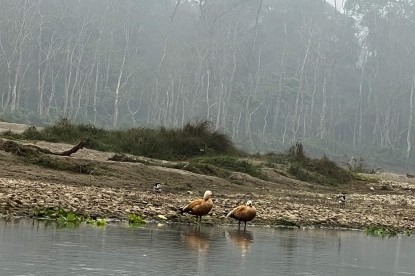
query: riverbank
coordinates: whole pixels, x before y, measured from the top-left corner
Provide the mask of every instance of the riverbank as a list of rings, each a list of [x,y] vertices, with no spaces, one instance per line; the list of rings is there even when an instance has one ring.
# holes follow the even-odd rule
[[[250,186],[242,184],[242,180],[237,184],[218,178],[202,176],[178,170],[169,170],[159,167],[148,167],[142,164],[119,164],[111,161],[110,167],[125,166],[127,170],[136,171],[153,176],[152,179],[159,179],[163,182],[163,193],[157,197],[152,191],[152,180],[131,178],[128,184],[122,177],[113,179],[105,177],[89,175],[82,177],[77,175],[38,168],[22,164],[18,165],[20,172],[15,172],[16,164],[1,162],[4,175],[0,179],[0,211],[3,215],[31,217],[35,211],[56,207],[87,216],[125,220],[131,212],[149,220],[165,220],[175,222],[179,221],[191,222],[195,220],[190,216],[177,214],[177,209],[196,197],[200,197],[205,189],[213,190],[214,207],[211,213],[203,218],[203,222],[215,224],[230,223],[225,217],[226,213],[236,206],[251,198],[259,213],[252,224],[356,228],[361,229],[375,225],[401,230],[414,229],[415,221],[415,185],[407,182],[403,176],[394,176],[401,178],[402,182],[391,180],[382,180],[378,183],[364,184],[369,186],[356,191],[347,191],[347,202],[342,206],[337,203],[335,189],[317,189],[307,185],[286,179],[288,183],[251,180]],[[165,182],[167,174],[171,178]],[[239,193],[236,185],[241,185]],[[378,176],[385,179],[385,174]],[[248,176],[244,181],[249,182]]]
[[[202,196],[205,190],[210,189],[213,193],[214,207],[209,215],[203,218],[204,223],[218,224],[235,222],[225,219],[225,215],[236,206],[251,199],[257,209],[257,216],[251,224],[270,225],[286,225],[303,227],[335,227],[363,229],[367,227],[376,226],[400,230],[415,230],[415,178],[388,173],[360,175],[358,180],[354,180],[350,183],[335,186],[311,184],[294,179],[282,168],[264,166],[261,170],[266,177],[261,179],[242,173],[235,172],[228,179],[198,174],[184,170],[163,166],[167,161],[142,158],[142,163],[108,161],[115,154],[86,149],[82,149],[69,157],[61,156],[50,156],[49,162],[64,163],[80,170],[55,170],[36,165],[15,154],[0,150],[0,214],[7,216],[20,216],[31,217],[37,211],[49,208],[60,208],[86,216],[127,220],[130,213],[134,213],[148,220],[195,222],[190,215],[178,215],[177,210],[185,205],[191,200]],[[53,152],[60,152],[70,149],[74,145],[36,141],[20,141],[19,143],[47,149]],[[156,181],[162,182],[162,193],[157,197],[153,192],[153,185]],[[340,206],[336,197],[341,191],[346,193],[346,203]]]

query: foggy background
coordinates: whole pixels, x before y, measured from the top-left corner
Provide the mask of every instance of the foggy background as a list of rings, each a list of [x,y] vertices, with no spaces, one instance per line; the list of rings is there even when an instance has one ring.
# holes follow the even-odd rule
[[[410,171],[414,161],[413,148],[413,109],[415,78],[415,1],[361,0],[337,1],[338,12],[333,8],[334,1],[312,0],[123,0],[61,0],[0,0],[0,118],[29,124],[52,123],[63,118],[107,128],[146,127],[180,127],[189,122],[209,120],[214,128],[226,134],[241,148],[252,153],[285,150],[298,141],[304,143],[306,151],[326,154],[344,160],[361,157],[374,166],[400,167]]]

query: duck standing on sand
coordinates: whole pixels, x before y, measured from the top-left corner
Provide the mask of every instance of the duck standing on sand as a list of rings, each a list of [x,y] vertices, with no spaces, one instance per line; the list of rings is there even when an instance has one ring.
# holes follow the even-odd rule
[[[256,208],[252,205],[252,201],[250,200],[249,199],[245,205],[241,205],[235,208],[227,214],[226,218],[233,218],[237,220],[238,220],[238,229],[240,229],[240,224],[242,220],[244,223],[244,230],[246,230],[246,225],[247,221],[250,221],[254,219],[256,215]]]
[[[180,211],[181,214],[186,213],[188,213],[196,216],[196,220],[200,223],[202,216],[207,215],[213,207],[213,202],[211,198],[212,194],[213,193],[209,190],[208,190],[204,193],[204,197],[202,198],[191,201],[187,206],[183,207]]]
[[[161,195],[162,189],[161,184],[160,182],[156,182],[153,187],[154,192],[154,194],[155,192],[157,199],[160,193]]]

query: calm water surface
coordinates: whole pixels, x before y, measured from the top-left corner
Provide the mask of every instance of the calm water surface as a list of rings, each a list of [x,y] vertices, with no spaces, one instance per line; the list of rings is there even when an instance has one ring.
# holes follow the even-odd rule
[[[26,220],[0,221],[0,275],[164,275],[356,275],[368,276],[415,275],[415,237],[381,238],[369,237],[360,232],[352,231],[322,230],[284,230],[271,228],[251,227],[245,232],[229,226],[224,227],[176,225],[148,225],[138,228],[133,228],[123,224],[109,225],[102,227],[83,225],[74,229],[57,229],[55,225],[37,221]]]

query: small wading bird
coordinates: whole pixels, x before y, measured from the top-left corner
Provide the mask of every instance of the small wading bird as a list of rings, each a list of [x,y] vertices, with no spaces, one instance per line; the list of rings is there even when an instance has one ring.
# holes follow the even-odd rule
[[[161,184],[160,182],[156,182],[153,187],[154,193],[155,191],[156,197],[160,196],[158,195],[161,194],[162,188],[161,189]]]
[[[196,216],[196,220],[200,223],[202,216],[207,215],[210,211],[212,209],[213,205],[212,198],[211,200],[212,192],[208,190],[204,193],[204,198],[194,200],[190,202],[187,206],[183,207],[180,211],[181,214],[186,213]]]
[[[343,193],[341,193],[337,196],[338,202],[340,205],[344,205],[346,201],[346,195]]]
[[[256,208],[252,206],[252,201],[248,200],[245,205],[241,205],[235,208],[227,214],[226,218],[233,218],[237,220],[238,220],[238,229],[240,229],[240,224],[242,220],[244,223],[244,230],[246,230],[246,225],[247,221],[250,221],[254,219],[256,215]]]

